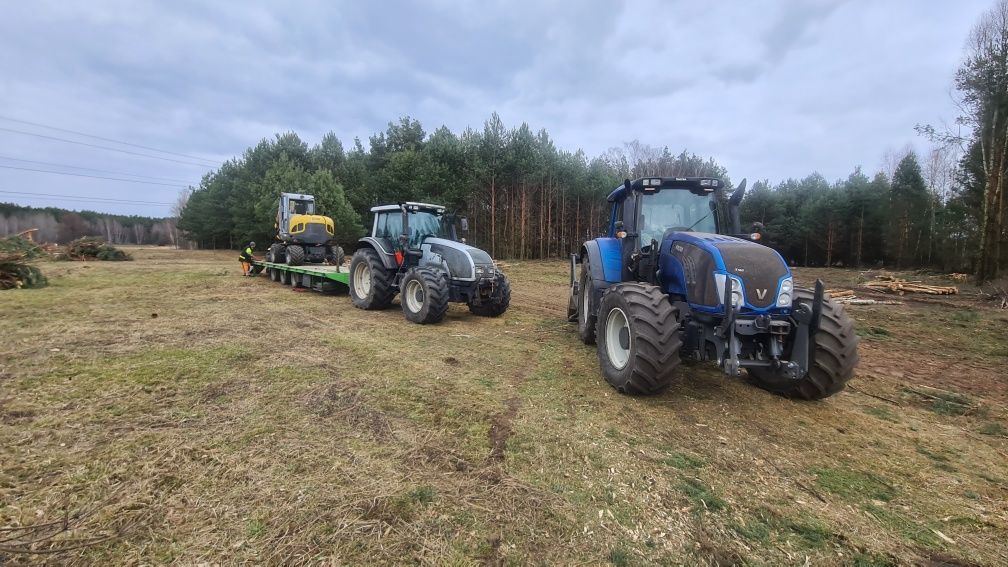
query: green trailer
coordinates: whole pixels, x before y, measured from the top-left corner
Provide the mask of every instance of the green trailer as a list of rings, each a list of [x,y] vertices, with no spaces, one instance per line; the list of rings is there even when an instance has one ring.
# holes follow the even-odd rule
[[[310,265],[292,266],[287,264],[255,260],[252,265],[255,272],[264,272],[271,280],[296,288],[307,288],[322,292],[339,291],[346,291],[349,280],[349,270],[341,266],[331,265]]]

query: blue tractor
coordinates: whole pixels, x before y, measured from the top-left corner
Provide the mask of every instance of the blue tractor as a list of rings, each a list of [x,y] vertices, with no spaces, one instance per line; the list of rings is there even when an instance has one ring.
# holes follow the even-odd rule
[[[844,310],[825,295],[823,283],[817,280],[814,290],[796,288],[788,265],[774,249],[758,244],[760,225],[751,234],[740,234],[739,206],[745,191],[745,181],[729,196],[721,179],[699,177],[653,177],[626,181],[607,197],[612,209],[607,236],[587,241],[571,259],[568,320],[577,322],[578,334],[585,344],[596,343],[603,377],[618,391],[629,394],[656,394],[670,387],[680,360],[714,360],[728,376],[742,377],[744,372],[757,386],[790,397],[819,400],[841,391],[853,375],[858,359],[858,338]]]

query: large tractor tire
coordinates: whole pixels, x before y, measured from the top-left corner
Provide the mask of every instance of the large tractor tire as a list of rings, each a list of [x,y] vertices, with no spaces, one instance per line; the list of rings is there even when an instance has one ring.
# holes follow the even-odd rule
[[[748,368],[748,372],[756,386],[787,397],[814,400],[826,398],[842,390],[853,376],[859,358],[857,347],[860,339],[855,333],[853,321],[848,317],[842,305],[835,303],[829,299],[824,299],[818,331],[814,334],[815,356],[811,363],[809,372],[801,379],[792,379],[771,371]],[[796,287],[794,303],[803,302],[811,305],[814,298],[814,291]]]
[[[288,245],[286,248],[286,264],[293,266],[299,266],[304,264],[305,256],[305,251],[303,247],[296,245]]]
[[[682,344],[679,332],[678,312],[658,286],[638,283],[620,283],[607,289],[601,300],[596,330],[597,350],[601,368],[606,381],[618,391],[627,394],[657,394],[667,389],[672,384],[674,371],[680,360],[679,350]]]
[[[592,287],[592,279],[590,269],[586,258],[582,261],[577,304],[578,312],[577,322],[578,334],[583,343],[588,345],[595,344],[596,340],[596,335],[597,315],[590,310],[590,294]]]
[[[364,247],[357,250],[353,255],[350,266],[350,277],[349,294],[355,307],[367,310],[378,310],[388,308],[396,291],[392,287],[393,273],[385,268],[376,252],[372,248]]]
[[[401,284],[400,299],[401,305],[405,318],[415,323],[422,324],[438,323],[443,319],[448,308],[449,298],[449,286],[448,279],[443,272],[426,268],[412,268],[404,277]]]
[[[478,316],[491,317],[497,317],[501,315],[508,309],[511,297],[511,289],[509,281],[506,276],[501,275],[498,281],[493,294],[489,302],[485,302],[478,305],[471,303],[469,305],[470,312]]]

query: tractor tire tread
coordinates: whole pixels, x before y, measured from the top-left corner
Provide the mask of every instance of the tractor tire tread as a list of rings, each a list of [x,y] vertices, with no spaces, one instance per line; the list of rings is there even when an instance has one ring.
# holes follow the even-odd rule
[[[372,248],[362,247],[355,252],[351,260],[349,285],[350,289],[349,294],[355,307],[366,310],[381,310],[389,307],[396,292],[393,286],[394,273],[385,268],[377,253]],[[367,262],[371,276],[371,288],[369,297],[357,297],[353,279],[355,270],[359,262]]]
[[[622,393],[640,395],[651,395],[663,392],[673,383],[680,356],[679,351],[682,345],[679,331],[678,310],[657,286],[639,283],[621,283],[608,288],[602,298],[595,334],[597,338],[597,351],[604,376],[609,384]],[[614,303],[622,303],[631,329],[631,358],[623,372],[613,370],[607,359],[605,341],[605,327],[607,315]]]
[[[400,293],[400,301],[405,318],[415,323],[422,324],[432,324],[440,322],[444,318],[449,306],[449,283],[448,278],[442,271],[426,268],[411,268],[403,278]],[[419,312],[413,312],[408,308],[406,299],[402,295],[408,284],[413,279],[418,279],[423,287],[425,297],[423,306]]]
[[[853,377],[859,358],[857,349],[860,339],[855,332],[853,320],[848,317],[842,304],[835,303],[826,295],[823,304],[819,329],[814,338],[816,346],[815,356],[805,377],[795,380],[769,380],[757,371],[748,372],[758,386],[786,397],[808,400],[819,400],[833,395],[844,389],[848,381]],[[795,288],[795,300],[813,301],[814,291],[803,288]]]

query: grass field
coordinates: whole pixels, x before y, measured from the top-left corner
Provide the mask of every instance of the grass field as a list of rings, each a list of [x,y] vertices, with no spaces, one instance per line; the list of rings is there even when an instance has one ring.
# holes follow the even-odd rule
[[[1008,564],[1008,315],[966,296],[889,306],[848,306],[861,334],[861,364],[851,388],[823,402],[796,402],[771,395],[704,365],[682,366],[680,382],[658,398],[619,396],[601,380],[594,348],[581,344],[565,318],[567,278],[565,263],[514,263],[506,268],[514,287],[512,308],[500,319],[481,319],[454,305],[440,326],[406,323],[400,311],[362,312],[345,297],[294,291],[264,278],[242,279],[234,254],[138,248],[134,263],[43,263],[52,285],[44,290],[0,291],[0,563],[147,564],[211,562],[474,565],[516,564],[991,565]],[[830,288],[854,285],[857,271],[797,270],[799,283],[823,276]]]

